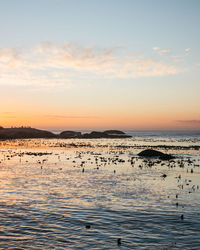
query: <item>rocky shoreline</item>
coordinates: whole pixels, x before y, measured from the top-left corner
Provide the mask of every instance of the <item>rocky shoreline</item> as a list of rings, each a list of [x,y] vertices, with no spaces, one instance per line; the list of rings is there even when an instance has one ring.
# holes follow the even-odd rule
[[[74,138],[81,139],[90,139],[107,138],[111,138],[115,139],[120,138],[129,138],[133,136],[131,136],[126,134],[122,131],[118,130],[107,130],[102,132],[98,131],[93,131],[89,133],[83,133],[75,131],[64,131],[59,134],[55,134],[49,131],[26,127],[12,128],[6,128],[0,127],[0,140],[15,139],[21,139],[42,138],[53,138],[70,139]]]

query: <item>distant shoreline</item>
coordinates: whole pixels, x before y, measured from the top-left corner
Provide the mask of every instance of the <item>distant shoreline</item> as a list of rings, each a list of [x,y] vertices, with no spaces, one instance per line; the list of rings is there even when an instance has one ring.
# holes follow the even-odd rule
[[[69,130],[60,132],[59,134],[56,134],[50,131],[37,129],[36,128],[26,127],[18,127],[6,128],[0,127],[0,140],[15,139],[22,139],[43,138],[51,138],[72,139],[76,139],[74,138],[81,139],[90,139],[107,138],[111,139],[122,138],[129,138],[133,136],[127,134],[122,131],[118,130],[106,130],[102,132],[98,131],[93,131],[89,133],[85,133],[74,131]]]

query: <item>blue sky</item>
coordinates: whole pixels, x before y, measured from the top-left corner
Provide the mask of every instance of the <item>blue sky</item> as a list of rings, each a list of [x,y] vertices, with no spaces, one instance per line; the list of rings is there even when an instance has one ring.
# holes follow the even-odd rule
[[[169,1],[159,0],[142,0],[138,1],[130,0],[39,0],[30,1],[26,0],[0,0],[0,28],[1,32],[0,47],[0,84],[1,90],[0,97],[5,104],[0,110],[2,119],[1,123],[8,126],[14,123],[21,124],[26,121],[31,125],[43,127],[51,126],[56,127],[112,127],[141,128],[198,128],[200,124],[200,83],[200,45],[200,14],[200,0],[173,0]],[[39,123],[44,113],[51,117],[55,117],[57,121],[47,120]],[[43,113],[40,106],[44,107]]]
[[[166,1],[162,0],[150,1],[152,0],[141,1],[127,0],[123,1],[119,0],[100,1],[94,0],[78,0],[74,1],[64,0],[36,0],[32,1],[22,0],[7,0],[5,1],[0,1],[1,7],[1,45],[6,46],[17,46],[34,44],[43,41],[50,41],[61,43],[64,41],[78,41],[86,45],[90,44],[100,46],[124,46],[131,49],[148,49],[151,45],[158,44],[161,46],[179,49],[193,45],[194,49],[198,49],[200,40],[199,35],[199,27],[200,19],[199,14],[200,2],[197,0],[172,0]]]

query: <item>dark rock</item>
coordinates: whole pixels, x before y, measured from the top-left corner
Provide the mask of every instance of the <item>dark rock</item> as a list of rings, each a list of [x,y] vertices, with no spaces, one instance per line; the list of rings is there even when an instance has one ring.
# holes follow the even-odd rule
[[[120,245],[121,245],[121,238],[118,238],[117,240],[117,244]]]
[[[18,139],[35,138],[54,138],[55,136],[54,134],[48,131],[36,129],[34,128],[18,127],[20,128],[5,128],[0,130],[0,139]]]
[[[104,131],[104,133],[114,135],[112,134],[117,135],[124,135],[126,134],[122,131],[118,130],[108,130]]]
[[[39,138],[61,138],[65,139],[76,138],[87,138],[91,139],[102,138],[128,138],[132,136],[127,135],[123,132],[118,130],[108,130],[103,132],[95,131],[90,132],[92,133],[88,133],[82,134],[81,132],[71,131],[64,131],[57,135],[50,132],[49,131],[41,130],[29,127],[9,128],[4,128],[0,126],[0,139],[5,139],[3,140],[10,139],[18,139]]]
[[[107,135],[102,132],[96,131],[92,131],[91,133],[87,133],[83,135],[83,138],[95,138],[93,139],[98,138],[105,138],[106,137],[107,139]]]
[[[174,158],[175,157],[169,154],[165,154],[159,151],[150,149],[146,149],[148,150],[145,150],[139,153],[138,155],[142,157],[153,157],[158,158],[162,160],[170,160]]]
[[[93,131],[90,133],[83,134],[82,137],[83,138],[97,139],[98,138],[128,138],[132,137],[130,135],[126,135],[124,132],[116,130],[108,130],[103,132],[97,131]]]
[[[173,156],[169,154],[164,154],[160,156],[159,159],[164,160],[169,160],[174,159],[174,156]]]
[[[82,134],[80,133],[82,132],[70,131],[64,131],[60,133],[59,137],[64,139],[73,138],[80,138]]]

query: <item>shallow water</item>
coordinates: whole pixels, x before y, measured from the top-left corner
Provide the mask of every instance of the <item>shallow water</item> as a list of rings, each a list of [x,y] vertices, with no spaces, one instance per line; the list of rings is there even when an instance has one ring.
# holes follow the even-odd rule
[[[138,158],[137,153],[141,150],[139,146],[145,148],[147,144],[166,145],[170,143],[176,145],[193,145],[194,141],[148,140],[103,140],[25,140],[7,141],[1,143],[0,158],[0,248],[56,249],[156,249],[200,249],[200,164],[199,150],[189,150],[173,148],[170,152],[176,154],[176,159],[170,162],[153,160],[148,161]],[[122,149],[119,145],[130,145],[134,147]],[[121,238],[121,245],[117,244],[117,238]],[[166,174],[166,178],[162,178],[163,174]]]

